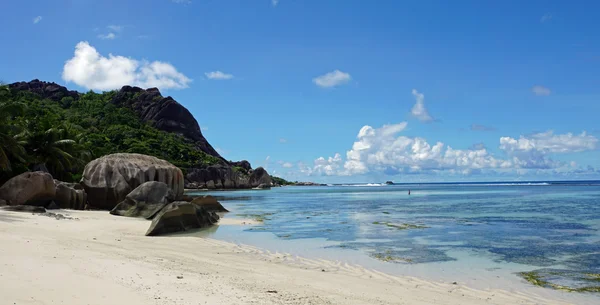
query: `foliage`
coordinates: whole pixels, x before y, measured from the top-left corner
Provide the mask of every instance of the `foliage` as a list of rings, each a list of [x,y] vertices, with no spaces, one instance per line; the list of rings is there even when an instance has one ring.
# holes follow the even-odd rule
[[[221,161],[197,149],[193,143],[178,135],[159,130],[145,123],[130,109],[116,106],[110,102],[117,91],[100,93],[88,92],[80,95],[78,100],[67,96],[56,102],[26,91],[12,92],[5,86],[0,86],[0,181],[43,164],[56,178],[73,181],[79,177],[86,163],[90,160],[104,155],[121,152],[146,154],[166,160],[181,168],[215,164]]]
[[[271,178],[272,182],[281,185],[292,185],[295,183],[286,180],[282,178],[274,176],[271,176]]]

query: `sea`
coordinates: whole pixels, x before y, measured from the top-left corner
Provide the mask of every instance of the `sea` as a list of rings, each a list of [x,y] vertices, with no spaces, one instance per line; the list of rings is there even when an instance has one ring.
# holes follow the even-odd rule
[[[578,304],[600,304],[600,181],[529,181],[521,182],[398,184],[390,185],[377,183],[332,185],[308,187],[300,186],[277,187],[270,190],[252,190],[195,192],[190,195],[214,195],[230,212],[223,217],[254,219],[259,225],[243,226],[217,226],[198,235],[314,259],[324,259],[354,264],[394,275],[412,276],[435,281],[464,284],[479,289],[504,289],[514,291],[530,291],[541,296],[562,299]],[[531,282],[532,278],[538,281],[536,286]]]

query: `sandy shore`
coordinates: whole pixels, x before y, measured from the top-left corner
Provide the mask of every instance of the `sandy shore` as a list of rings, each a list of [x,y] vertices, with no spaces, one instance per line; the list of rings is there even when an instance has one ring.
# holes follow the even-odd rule
[[[326,261],[309,260],[276,253],[268,253],[249,246],[242,246],[206,238],[184,235],[164,237],[144,237],[150,222],[144,220],[112,216],[106,212],[62,211],[74,219],[58,219],[41,215],[0,211],[0,292],[2,304],[64,304],[68,305],[145,304],[394,304],[567,304],[540,298],[534,295],[497,290],[475,290],[459,284],[429,282],[409,277],[396,277],[354,266]],[[239,225],[240,221],[225,218],[220,225]]]

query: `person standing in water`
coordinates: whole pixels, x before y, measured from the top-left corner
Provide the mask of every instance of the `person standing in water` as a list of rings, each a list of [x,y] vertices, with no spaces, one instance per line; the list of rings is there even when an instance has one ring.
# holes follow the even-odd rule
[[[411,193],[410,188],[408,191],[408,195],[412,194]]]

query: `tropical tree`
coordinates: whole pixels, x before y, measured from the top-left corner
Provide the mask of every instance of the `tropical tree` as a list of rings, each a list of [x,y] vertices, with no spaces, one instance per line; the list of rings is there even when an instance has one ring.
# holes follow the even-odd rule
[[[25,106],[21,103],[13,102],[9,102],[8,97],[10,93],[8,86],[0,86],[0,171],[5,171],[9,172],[12,170],[11,159],[16,161],[25,162],[24,158],[26,153],[23,147],[24,142],[19,140],[19,139],[16,135],[19,131],[13,119],[18,115],[22,114]]]
[[[68,178],[72,173],[85,165],[85,161],[90,160],[91,154],[87,148],[84,136],[80,131],[80,127],[68,124],[59,125],[58,127],[53,127],[49,121],[41,120],[43,121],[28,125],[35,126],[19,136],[26,142],[25,147],[32,162],[34,170],[47,170],[56,178]]]

